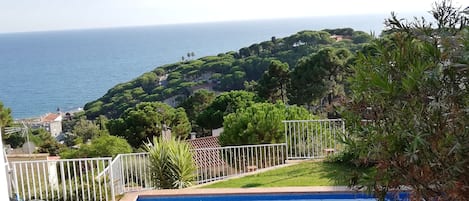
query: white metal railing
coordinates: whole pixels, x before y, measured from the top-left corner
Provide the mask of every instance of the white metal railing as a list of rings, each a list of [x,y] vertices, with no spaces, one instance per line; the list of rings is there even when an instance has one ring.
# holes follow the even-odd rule
[[[109,168],[108,174],[101,177],[97,177],[99,173],[103,171],[111,162],[111,158],[86,158],[82,159],[49,160],[33,161],[26,161],[10,162],[10,175],[14,182],[12,181],[10,197],[16,200],[81,200],[85,201],[90,200],[111,201],[115,201],[115,194],[113,180],[113,170]]]
[[[7,182],[8,190],[8,195],[12,195],[13,193],[13,187],[15,184],[13,179],[12,176],[10,169],[10,166],[8,162],[6,162],[4,163],[5,169],[5,173]],[[5,157],[6,159],[6,154]]]
[[[249,172],[280,165],[284,164],[286,159],[286,150],[285,143],[280,144],[272,144],[254,145],[236,146],[196,149],[192,150],[194,159],[197,166],[197,176],[196,183],[200,184],[223,179]],[[132,153],[128,154],[120,154],[113,160],[108,169],[103,170],[103,173],[113,168],[113,181],[116,194],[122,194],[128,192],[152,189],[151,183],[151,177],[149,169],[148,153]]]
[[[284,164],[286,159],[286,148],[284,143],[280,144],[271,144],[253,145],[235,146],[212,148],[193,149],[193,155],[198,167],[197,174],[198,175],[197,182],[199,184],[227,178],[249,172]]]
[[[285,139],[287,146],[287,159],[306,159],[323,158],[329,154],[339,151],[340,147],[337,138],[341,134],[345,132],[345,122],[341,119],[323,119],[321,120],[297,120],[283,121],[285,128]]]
[[[9,183],[9,194],[11,198],[18,200],[115,200],[114,195],[134,191],[153,189],[149,167],[148,153],[132,153],[130,154],[119,154],[112,162],[110,158],[94,158],[45,161],[33,161],[11,162],[7,168]],[[285,125],[285,139],[286,143],[276,144],[248,145],[211,148],[193,149],[193,157],[197,165],[197,184],[205,183],[284,164],[287,159],[295,159],[322,158],[341,149],[336,139],[341,133],[345,132],[345,125],[342,119],[328,120],[305,120],[283,121]]]
[[[152,189],[151,182],[151,177],[149,169],[148,161],[148,153],[131,153],[127,154],[120,154],[114,159],[109,167],[113,169],[114,179],[114,187],[117,194],[122,194],[126,192],[138,191],[143,190]]]

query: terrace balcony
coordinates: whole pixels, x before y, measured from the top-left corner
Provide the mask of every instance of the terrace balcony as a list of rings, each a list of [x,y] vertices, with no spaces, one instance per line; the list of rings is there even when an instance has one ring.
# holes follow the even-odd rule
[[[132,192],[155,189],[152,185],[149,167],[148,153],[133,153],[129,154],[120,154],[113,158],[93,158],[23,161],[16,161],[10,162],[5,165],[7,179],[8,195],[11,200],[116,200],[116,196]],[[339,119],[326,119],[324,120],[307,120],[285,121],[285,143],[235,146],[219,147],[217,137],[200,138],[192,140],[192,146],[193,158],[197,166],[197,175],[196,184],[202,184],[257,172],[271,168],[281,166],[292,160],[321,159],[334,152],[340,151],[341,147],[336,138],[339,134],[345,132],[345,123]]]

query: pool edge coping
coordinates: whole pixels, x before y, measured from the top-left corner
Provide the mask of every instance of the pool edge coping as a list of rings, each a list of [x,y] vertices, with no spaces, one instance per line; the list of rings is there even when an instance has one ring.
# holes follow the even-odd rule
[[[195,188],[179,189],[151,190],[127,193],[118,201],[136,201],[139,196],[170,196],[179,195],[177,196],[186,195],[209,195],[232,194],[238,194],[271,193],[332,193],[340,193],[355,192],[357,191],[345,186],[310,186],[308,187],[277,187],[255,188],[207,188],[201,189]]]

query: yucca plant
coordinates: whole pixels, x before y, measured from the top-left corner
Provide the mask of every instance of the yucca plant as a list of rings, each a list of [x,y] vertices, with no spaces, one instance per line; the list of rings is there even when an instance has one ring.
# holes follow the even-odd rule
[[[145,149],[149,152],[149,158],[150,162],[149,165],[153,186],[157,188],[168,189],[185,188],[191,186],[196,177],[196,166],[192,156],[189,145],[187,143],[174,138],[168,139],[164,139],[161,137],[154,137],[153,141],[145,145]]]

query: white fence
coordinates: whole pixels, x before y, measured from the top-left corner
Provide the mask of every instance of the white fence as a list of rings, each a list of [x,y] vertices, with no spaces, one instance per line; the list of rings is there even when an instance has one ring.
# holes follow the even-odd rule
[[[53,160],[10,162],[9,174],[11,181],[11,188],[10,197],[16,200],[61,200],[80,201],[87,200],[114,201],[114,189],[112,181],[112,169],[109,170],[109,173],[101,177],[97,177],[99,173],[103,171],[111,162],[111,158],[87,158],[84,159]]]
[[[193,149],[194,157],[198,167],[197,173],[198,177],[197,182],[199,184],[219,180],[249,172],[284,164],[286,159],[286,148],[284,143],[280,144],[268,144],[256,145],[234,146],[214,148]]]
[[[115,200],[115,195],[122,194],[127,192],[153,189],[149,169],[148,153],[119,154],[112,162],[110,158],[95,158],[46,161],[34,161],[10,162],[7,169],[9,182],[9,196],[15,200],[68,200],[73,201],[98,200],[102,201]],[[221,147],[196,149],[192,150],[197,167],[197,184],[205,183],[284,164],[287,159],[295,159],[323,158],[328,154],[338,151],[340,147],[336,139],[338,135],[345,132],[345,124],[341,119],[335,120],[307,120],[285,121],[285,139],[286,143]]]
[[[287,147],[287,159],[308,159],[323,158],[329,154],[339,151],[340,147],[338,142],[337,137],[345,132],[345,122],[340,119],[324,119],[322,120],[301,120],[283,121],[285,126],[285,139]]]
[[[13,182],[12,177],[10,175],[10,171],[9,169],[10,167],[8,163],[4,162],[5,169],[5,173],[7,182],[8,190],[8,195],[13,195],[13,184],[12,186]]]
[[[151,185],[151,177],[149,167],[148,153],[132,153],[128,154],[119,154],[112,162],[110,166],[113,170],[114,186],[116,194],[122,194],[126,192],[138,191],[152,189],[154,188]]]
[[[284,164],[286,159],[286,147],[284,143],[282,144],[273,144],[257,145],[237,146],[196,149],[192,150],[194,159],[197,165],[197,176],[196,183],[200,184],[223,179],[234,176],[262,169]],[[109,168],[104,170],[113,169],[113,177],[114,191],[118,194],[128,192],[152,189],[150,173],[148,167],[148,153],[133,153],[129,154],[120,154],[113,160]]]

